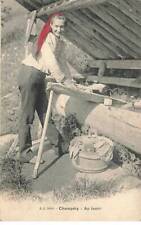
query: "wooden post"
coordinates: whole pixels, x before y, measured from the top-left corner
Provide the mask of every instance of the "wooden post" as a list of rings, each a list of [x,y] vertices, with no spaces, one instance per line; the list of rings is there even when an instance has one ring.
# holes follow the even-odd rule
[[[50,116],[52,103],[53,97],[53,90],[51,90],[50,93],[49,101],[48,106],[47,112],[46,114],[45,121],[43,129],[43,131],[39,147],[39,149],[36,162],[35,165],[33,173],[33,178],[36,179],[38,175],[38,170],[40,163],[42,155],[44,142],[48,126]]]
[[[25,57],[27,57],[28,53],[28,38],[27,38],[30,24],[30,19],[28,17],[27,21],[27,25],[26,34],[25,47]]]
[[[100,82],[100,80],[103,76],[105,72],[106,67],[106,63],[104,63],[103,60],[100,64],[98,72],[98,82]]]
[[[29,51],[29,42],[32,31],[35,24],[36,16],[37,12],[35,9],[32,13],[31,11],[31,15],[30,18],[27,19],[27,27],[26,31],[25,46],[25,57],[28,55]]]

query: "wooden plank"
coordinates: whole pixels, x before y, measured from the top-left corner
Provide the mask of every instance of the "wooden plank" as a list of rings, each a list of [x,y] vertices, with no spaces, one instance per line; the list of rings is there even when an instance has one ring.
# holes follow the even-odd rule
[[[141,26],[139,25],[123,13],[116,7],[110,4],[106,4],[106,7],[105,8],[107,12],[115,18],[123,25],[127,28],[133,33],[136,40],[137,41],[138,41],[140,47],[141,40],[140,42],[141,36]]]
[[[110,1],[110,4],[114,5],[116,7],[127,16],[133,20],[135,22],[140,25],[141,25],[141,17],[140,13],[137,12],[137,8],[136,10],[130,5],[125,1],[121,0],[114,0]]]
[[[94,76],[92,75],[87,77],[87,81],[94,82],[99,82],[105,84],[109,84],[122,86],[129,87],[137,88],[141,88],[141,81],[138,80],[140,79],[134,78],[124,78],[114,77],[110,77],[106,75],[99,78],[98,76]]]
[[[113,104],[126,104],[126,102],[122,100],[110,97],[105,95],[94,93],[83,91],[85,90],[77,89],[79,88],[74,86],[74,85],[70,87],[71,86],[66,86],[62,84],[56,83],[49,83],[48,85],[48,89],[51,90],[52,90],[57,94],[62,94],[75,97],[75,98],[79,98],[81,101],[85,101],[99,103],[104,103],[104,100],[106,97],[112,99]]]
[[[116,54],[114,54],[110,52],[105,48],[104,47],[97,39],[93,38],[93,40],[90,40],[86,33],[84,33],[82,29],[83,29],[81,25],[80,26],[78,30],[78,26],[77,28],[75,24],[73,24],[71,20],[71,23],[68,23],[68,27],[67,27],[65,36],[69,39],[70,39],[76,42],[78,47],[80,46],[78,41],[82,39],[81,46],[84,51],[84,47],[86,52],[87,53],[91,56],[95,55],[94,56],[94,58],[99,58],[103,59],[108,58],[116,58]],[[97,45],[95,48],[95,44]],[[77,34],[80,34],[78,35],[80,36],[76,35]],[[70,33],[74,32],[73,33],[73,34]],[[75,39],[73,38],[76,37]],[[75,31],[76,33],[75,35]],[[69,36],[70,34],[70,38]],[[89,42],[87,41],[89,40]],[[104,52],[103,50],[104,48]]]
[[[100,49],[94,48],[94,46],[90,43],[87,45],[83,44],[87,42],[86,37],[85,39],[80,36],[78,40],[77,36],[78,37],[76,32],[75,32],[72,28],[70,33],[70,31],[65,34],[66,39],[68,39],[70,41],[79,48],[83,50],[84,52],[90,56],[95,60],[99,60],[108,58],[112,58],[110,56],[105,53],[107,52],[102,53],[104,52],[100,51]],[[94,49],[94,51],[91,50]],[[69,30],[69,27],[68,28]]]
[[[30,37],[34,22],[35,22],[37,11],[35,10],[30,13],[30,18],[28,18],[28,21],[26,33],[26,44],[28,42]]]
[[[82,22],[77,21],[77,20],[72,13],[68,13],[70,14],[67,14],[67,26],[65,32],[66,30],[65,34],[66,33],[70,30],[71,33],[71,30],[69,29],[73,28],[74,32],[75,30],[78,36],[79,33],[79,37],[84,37],[87,41],[88,39],[90,34],[93,35],[91,34],[93,33],[89,33],[89,29],[87,27],[85,28],[82,27]],[[93,40],[89,42],[94,44],[93,45],[96,49],[98,44],[96,41],[96,44]],[[98,46],[99,48],[101,47],[99,46]]]
[[[37,16],[39,17],[44,15],[47,14],[47,15],[58,11],[74,10],[75,9],[84,8],[92,4],[93,5],[101,4],[102,3],[106,1],[107,0],[61,0],[63,1],[56,2],[49,5],[47,5],[41,8],[38,12]]]
[[[117,46],[117,43],[111,42],[103,32],[99,32],[99,27],[95,24],[90,22],[89,18],[83,15],[82,15],[81,11],[77,11],[77,12],[72,13],[73,19],[77,26],[80,24],[85,24],[84,29],[88,30],[87,31],[87,32],[91,38],[91,39],[96,38],[96,40],[100,42],[103,46],[104,46],[103,51],[106,47],[109,52],[116,54],[116,56],[120,58],[124,58],[126,54],[124,53],[122,49]],[[85,35],[85,32],[84,33]]]
[[[134,10],[139,14],[141,14],[141,1],[139,0],[123,0],[128,3],[126,4],[129,4],[132,8]]]
[[[109,50],[105,48],[105,46],[99,42],[100,41],[95,38],[94,37],[91,41],[88,35],[81,30],[83,28],[78,29],[78,27],[74,26],[71,24],[70,25],[69,23],[68,28],[72,29],[69,32],[73,39],[75,38],[73,37],[74,33],[74,32],[79,33],[79,35],[78,37],[77,35],[75,40],[78,44],[77,46],[79,46],[79,41],[79,40],[83,39],[82,44],[83,49],[85,48],[87,53],[88,53],[87,49],[89,49],[89,53],[91,56],[94,55],[96,59],[107,59],[105,58],[114,59],[112,58],[116,59],[117,58],[116,54],[114,54],[110,52],[109,51]],[[72,36],[71,33],[73,30],[73,34]],[[68,33],[67,36],[69,36]],[[96,43],[96,47],[95,45]]]
[[[75,28],[76,27],[76,31],[77,30],[83,31],[81,33],[82,36],[86,36],[87,38],[87,42],[83,44],[89,43],[88,44],[91,42],[95,44],[94,45],[96,44],[100,49],[102,49],[103,53],[105,51],[109,53],[109,56],[116,58],[117,57],[117,53],[116,50],[115,50],[105,41],[107,40],[101,37],[103,36],[99,37],[101,36],[97,33],[99,32],[95,33],[88,27],[90,27],[90,23],[89,25],[85,20],[85,26],[81,25],[84,23],[79,19],[78,18],[75,14],[70,15],[70,14],[67,15],[67,19],[68,17],[69,19],[73,24]],[[91,49],[92,51],[94,50],[92,49]],[[91,36],[91,40],[90,38]],[[77,25],[77,28],[76,26]]]
[[[123,59],[124,58],[128,57],[129,58],[134,54],[132,50],[131,50],[124,44],[118,39],[116,35],[112,35],[114,34],[108,31],[110,30],[105,29],[105,27],[101,26],[101,22],[99,23],[98,24],[94,18],[92,19],[89,15],[88,10],[81,10],[79,16],[80,14],[83,18],[83,19],[87,20],[89,19],[91,26],[92,27],[95,29],[102,35],[108,39],[116,50],[116,51],[118,55],[118,51],[120,55],[119,54],[120,58],[122,54]],[[136,57],[136,53],[134,56]]]
[[[108,13],[108,15],[112,17],[112,19],[118,23],[119,23],[120,27],[119,31],[124,30],[125,36],[126,34],[128,38],[130,38],[135,45],[138,46],[138,47],[141,52],[141,38],[137,36],[137,32],[138,32],[136,29],[135,34],[131,29],[133,28],[130,28],[136,24],[132,23],[134,24],[130,23],[130,19],[127,18],[129,17],[124,17],[122,13],[120,13],[119,9],[118,12],[115,10],[114,11],[114,7],[110,6],[109,9],[107,4],[106,7],[102,6],[100,6],[98,7]],[[140,26],[138,29],[140,33]],[[128,26],[128,22],[129,24],[131,26]]]
[[[87,18],[89,18],[89,19],[92,23],[96,30],[106,36],[107,39],[108,37],[108,40],[115,44],[120,50],[122,53],[123,51],[123,55],[126,54],[126,57],[130,57],[134,55],[134,53],[136,58],[136,54],[128,47],[119,40],[117,35],[114,35],[113,31],[112,33],[110,29],[110,32],[108,28],[107,30],[104,24],[104,26],[101,26],[101,20],[98,24],[97,21],[93,18],[95,17],[90,16],[88,10],[84,10],[86,9],[82,10],[81,11],[81,12],[83,15],[84,16]]]
[[[102,56],[102,55],[101,53],[101,57],[99,57],[92,52],[91,49],[93,46],[92,47],[91,42],[88,47],[84,45],[84,41],[85,42],[87,41],[81,37],[80,37],[78,41],[75,37],[75,35],[77,35],[75,31],[71,30],[70,34],[68,31],[65,35],[66,39],[67,39],[79,48],[81,49],[87,54],[96,60],[101,58]],[[107,57],[106,55],[105,58]]]
[[[29,50],[30,46],[28,45],[31,43],[29,43],[32,32],[34,26],[36,26],[35,22],[36,20],[36,15],[37,11],[35,10],[31,12],[30,15],[30,16],[27,20],[27,27],[26,31],[25,46],[25,57],[29,54]]]
[[[76,31],[72,25],[68,25],[68,32],[66,32],[65,37],[70,41],[75,44],[78,48],[82,49],[83,51],[89,55],[95,60],[101,60],[103,58],[108,58],[106,57],[110,58],[110,56],[105,52],[103,53],[100,49],[93,47],[95,46],[91,43],[87,44],[87,45],[83,43],[87,43],[87,40],[85,36],[85,38],[81,36],[80,35],[80,34],[76,32]],[[79,34],[79,40],[78,38],[77,34],[78,36]],[[91,50],[94,49],[94,51]],[[71,32],[70,30],[71,28]]]
[[[137,69],[141,70],[141,59],[139,60],[103,60],[106,64],[106,66],[109,70],[109,68],[118,69]],[[92,62],[90,62],[90,67],[95,67],[95,68],[99,67],[101,60],[95,60]]]
[[[95,14],[94,10],[90,9],[92,8],[88,8],[86,9],[81,10],[83,9],[80,10],[83,11],[85,14],[87,11],[87,16],[93,21],[94,19],[95,23],[96,21],[98,25],[106,30],[111,34],[113,35],[113,36],[117,41],[117,39],[122,43],[122,47],[124,44],[124,50],[125,52],[125,48],[128,52],[128,53],[136,58],[137,56],[137,54],[134,49],[134,45],[132,48],[132,43],[129,39],[127,43],[127,41],[119,32],[119,30],[116,30],[114,26],[111,26],[111,24],[106,22],[108,21],[106,20],[104,20],[97,15]]]
[[[95,59],[97,59],[97,55],[96,57],[95,52],[93,52],[90,50],[94,48],[94,47],[90,42],[88,46],[84,45],[84,44],[87,40],[87,39],[81,36],[80,36],[80,35],[79,32],[76,31],[73,26],[68,23],[68,25],[66,29],[65,36],[65,37],[77,46],[77,47],[81,49],[89,55]],[[79,36],[79,40],[78,37],[79,35],[80,37]]]
[[[40,143],[38,152],[36,162],[34,167],[33,176],[34,179],[37,178],[38,174],[39,164],[40,166],[41,159],[43,152],[43,150],[45,138],[47,134],[49,122],[50,117],[51,113],[51,109],[53,100],[53,96],[54,94],[52,90],[51,89],[50,94],[48,104],[47,112],[46,113],[45,120],[43,128],[43,130]]]
[[[92,9],[95,14],[99,16],[102,20],[104,20],[117,30],[119,33],[119,34],[123,36],[127,42],[127,44],[129,40],[130,41],[130,45],[135,52],[136,52],[137,56],[136,58],[140,58],[141,56],[141,52],[140,47],[136,45],[136,42],[134,36],[132,41],[132,32],[128,33],[128,29],[123,26],[121,26],[121,24],[114,18],[109,14],[101,7],[96,6],[94,9]],[[130,33],[131,33],[131,37],[130,38]]]

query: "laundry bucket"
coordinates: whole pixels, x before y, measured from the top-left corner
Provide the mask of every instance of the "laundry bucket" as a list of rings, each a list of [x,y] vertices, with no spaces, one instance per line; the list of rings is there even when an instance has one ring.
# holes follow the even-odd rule
[[[97,173],[105,171],[108,168],[113,157],[113,143],[110,139],[103,137],[97,137],[99,136],[92,138],[94,137],[89,138],[88,136],[79,137],[75,138],[71,144],[69,150],[70,148],[72,163],[75,168],[81,172],[93,173]],[[74,142],[78,143],[74,145]]]

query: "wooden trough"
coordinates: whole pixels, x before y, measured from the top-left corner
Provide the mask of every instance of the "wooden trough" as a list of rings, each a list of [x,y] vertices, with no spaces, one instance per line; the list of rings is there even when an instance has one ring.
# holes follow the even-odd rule
[[[103,104],[93,103],[95,102],[84,101],[83,97],[82,95],[77,97],[57,94],[54,97],[54,101],[52,109],[54,114],[58,114],[66,117],[71,114],[74,114],[79,122],[83,125],[88,125],[93,131],[97,130],[98,133],[108,137],[117,142],[140,154],[141,154],[141,113],[131,111],[117,107],[110,107]]]

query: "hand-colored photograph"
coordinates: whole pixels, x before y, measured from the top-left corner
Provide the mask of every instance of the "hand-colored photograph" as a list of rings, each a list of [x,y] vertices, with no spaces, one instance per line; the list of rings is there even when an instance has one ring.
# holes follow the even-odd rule
[[[0,89],[0,221],[141,221],[141,103],[141,0],[1,0],[1,66]]]

